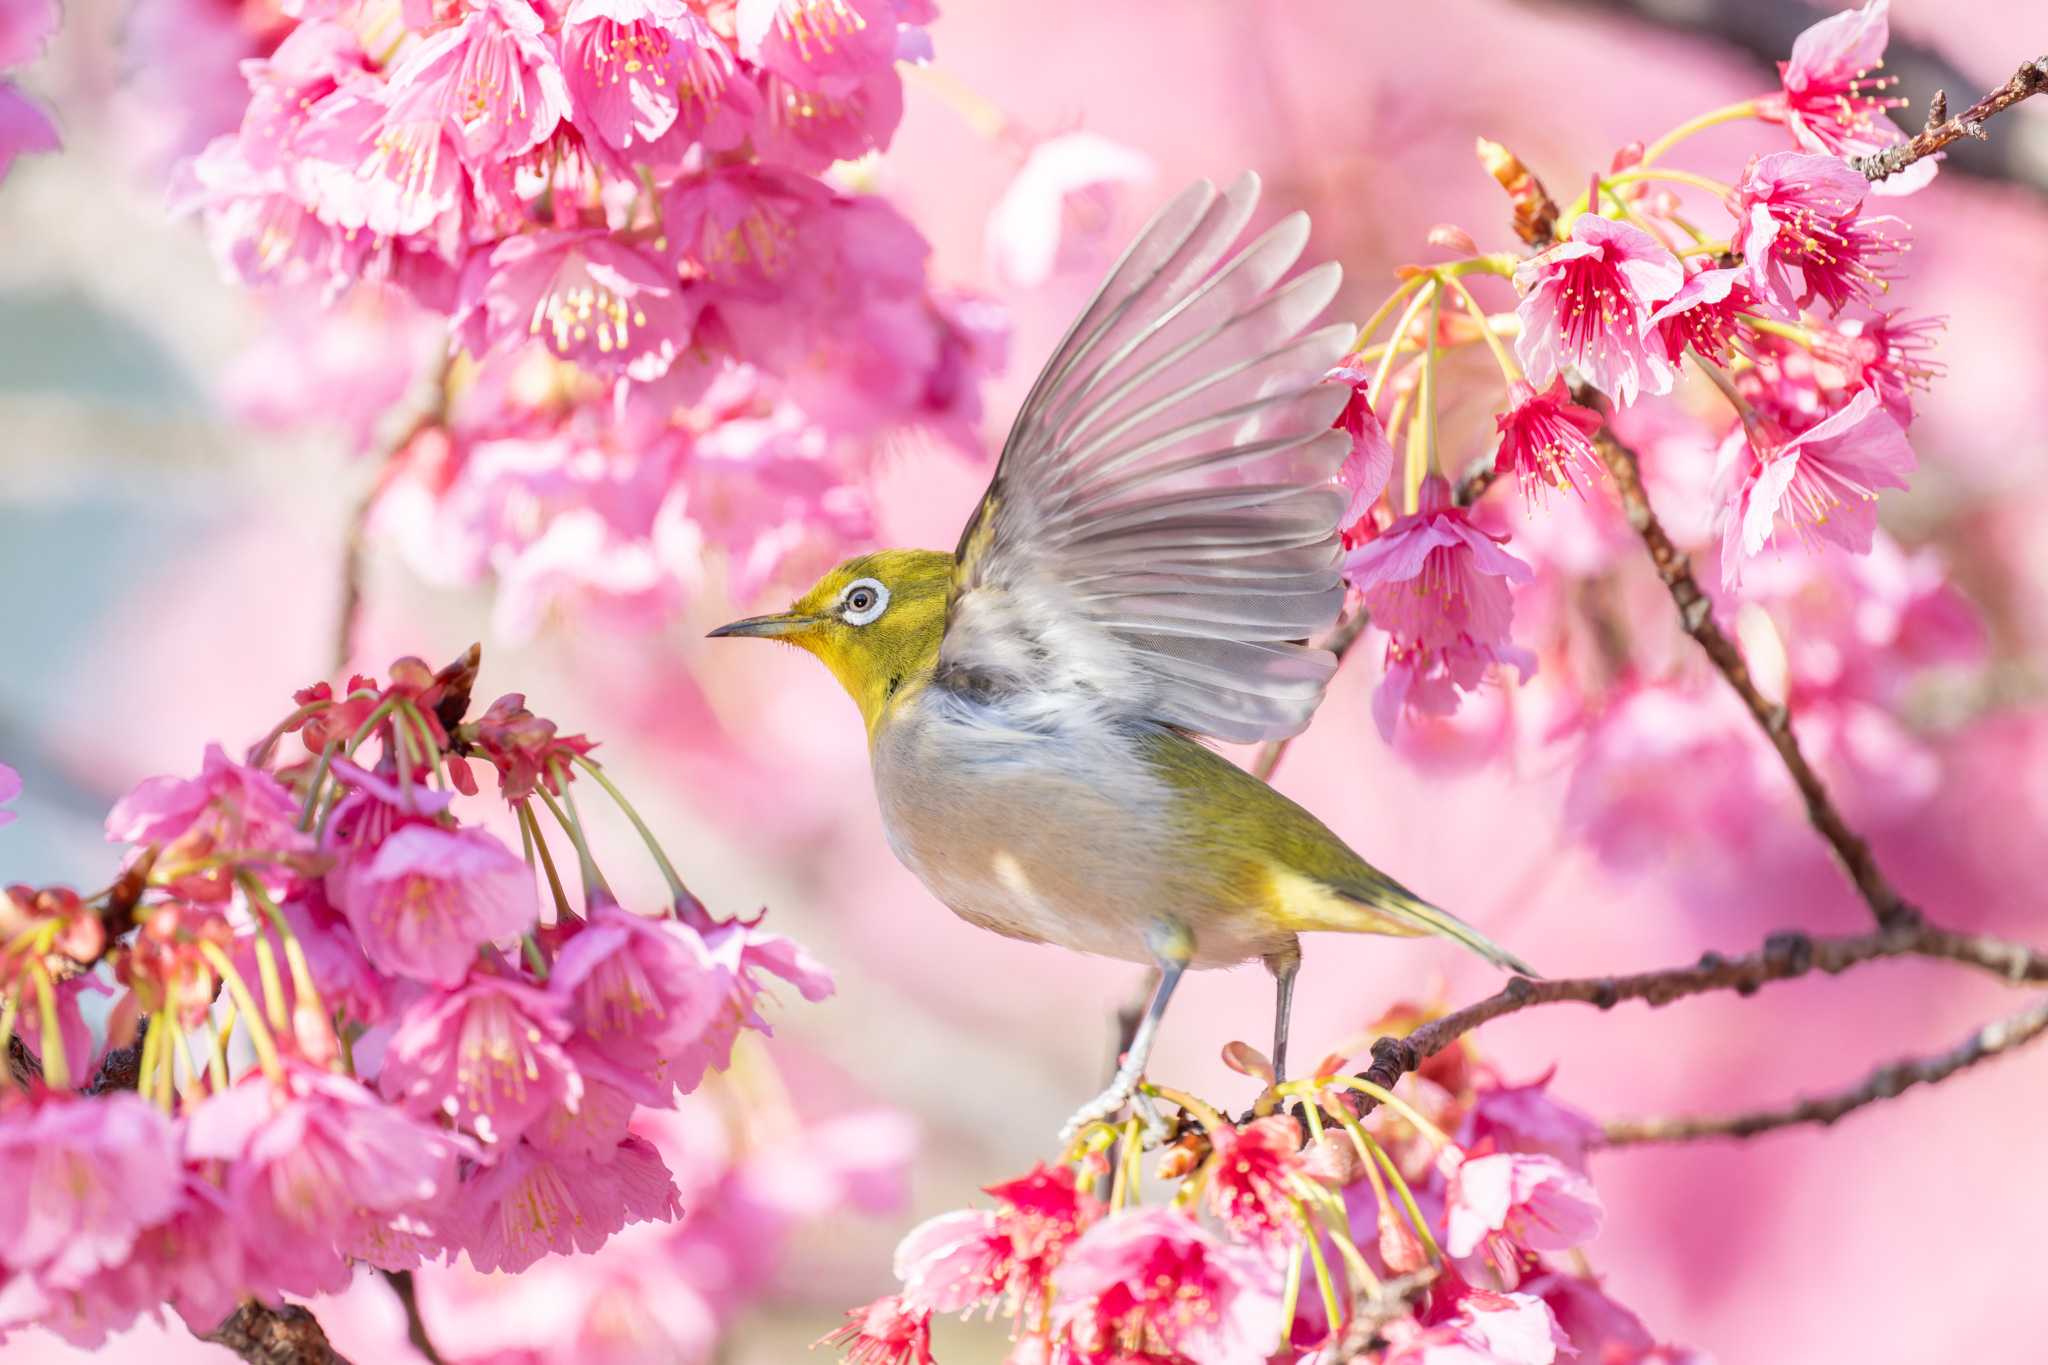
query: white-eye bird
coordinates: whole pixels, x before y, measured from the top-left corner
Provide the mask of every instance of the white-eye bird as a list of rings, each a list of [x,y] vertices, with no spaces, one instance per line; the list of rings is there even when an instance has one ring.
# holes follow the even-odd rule
[[[1203,181],[1174,198],[1137,237],[1069,331],[1024,400],[988,490],[953,552],[885,549],[835,567],[787,612],[731,623],[712,635],[776,637],[815,653],[843,683],[864,716],[882,820],[896,855],[961,918],[1004,935],[1157,966],[1157,987],[1112,1084],[1068,1124],[1112,1116],[1132,1099],[1163,1013],[1183,970],[1262,959],[1278,981],[1273,1063],[1283,1069],[1301,931],[1447,936],[1515,972],[1529,969],[1486,937],[1366,863],[1315,817],[1196,738],[1251,742],[1294,735],[1307,725],[1336,666],[1333,654],[1302,642],[1331,627],[1343,603],[1338,529],[1349,495],[1333,481],[1349,439],[1331,426],[1347,394],[1323,378],[1353,342],[1343,323],[1309,330],[1339,288],[1340,268],[1327,262],[1282,281],[1309,237],[1306,215],[1291,215],[1226,259],[1257,202],[1258,179],[1247,173],[1222,192]]]

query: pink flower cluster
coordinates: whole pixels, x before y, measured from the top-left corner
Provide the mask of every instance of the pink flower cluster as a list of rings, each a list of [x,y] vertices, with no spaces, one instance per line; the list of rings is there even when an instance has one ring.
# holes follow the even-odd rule
[[[1344,1059],[1326,1059],[1322,1078],[1290,1087],[1351,1126],[1322,1126],[1310,1143],[1296,1117],[1276,1115],[1237,1125],[1197,1108],[1203,1131],[1168,1148],[1154,1177],[1179,1184],[1168,1203],[1138,1205],[1130,1152],[1110,1161],[1086,1134],[1064,1160],[986,1189],[994,1205],[939,1215],[910,1231],[896,1250],[897,1293],[853,1311],[832,1337],[858,1365],[930,1365],[933,1316],[983,1310],[1012,1321],[1011,1365],[1240,1365],[1243,1361],[1369,1359],[1388,1365],[1550,1365],[1572,1358],[1628,1365],[1702,1359],[1657,1343],[1631,1312],[1605,1295],[1579,1249],[1598,1233],[1603,1210],[1586,1174],[1585,1152],[1596,1131],[1588,1119],[1549,1097],[1545,1081],[1511,1086],[1475,1064],[1462,1048],[1427,1063],[1405,1113],[1382,1109],[1358,1122],[1356,1096],[1331,1081]],[[1422,1282],[1379,1328],[1379,1348],[1362,1355],[1338,1355],[1354,1306],[1402,1275]],[[1113,1163],[1123,1165],[1106,1197],[1102,1187]]]
[[[0,1162],[17,1197],[0,1217],[0,1330],[37,1322],[83,1345],[166,1305],[204,1332],[247,1296],[314,1295],[345,1289],[358,1263],[395,1271],[462,1256],[478,1271],[522,1271],[549,1254],[595,1251],[630,1224],[674,1221],[683,1198],[657,1144],[662,1112],[730,1062],[741,1031],[768,1031],[763,1005],[770,978],[815,1001],[831,993],[831,979],[799,946],[748,921],[714,919],[681,885],[649,835],[650,851],[671,881],[674,902],[655,915],[622,908],[590,856],[574,795],[583,774],[623,804],[581,737],[563,736],[512,695],[465,721],[474,656],[440,673],[401,659],[387,678],[313,687],[242,763],[212,745],[197,776],[149,778],[113,807],[107,835],[130,850],[123,875],[103,899],[12,887],[1,902],[0,1035],[13,1034],[39,1058],[40,1079],[0,1092]],[[526,856],[456,808],[479,793],[472,761],[491,766]],[[100,963],[121,984],[102,1043],[86,1025],[79,998]],[[582,895],[571,902],[540,823],[547,815],[581,869]],[[274,756],[294,734],[305,756],[279,768]]]
[[[830,554],[872,526],[859,478],[882,445],[908,436],[967,447],[978,419],[980,379],[1000,361],[1004,322],[988,305],[930,284],[923,238],[886,200],[820,175],[887,147],[903,111],[898,65],[928,52],[926,0],[464,0],[390,7],[306,4],[272,49],[241,63],[249,95],[236,130],[216,137],[181,170],[181,202],[200,215],[225,269],[247,284],[292,286],[281,306],[304,311],[316,292],[347,315],[374,306],[385,330],[424,316],[441,343],[430,412],[413,424],[382,476],[376,522],[434,580],[498,579],[500,628],[528,634],[557,606],[588,598],[642,620],[663,620],[699,582],[706,551],[725,552],[739,593],[753,590],[794,554]],[[355,362],[314,408],[350,410],[404,391],[421,358],[404,346]],[[281,326],[261,370],[281,378],[329,354],[327,329]],[[238,384],[263,410],[267,383]]]
[[[1391,740],[1403,721],[1425,734],[1451,724],[1462,700],[1509,668],[1525,682],[1542,666],[1539,732],[1577,734],[1587,716],[1620,710],[1647,680],[1623,676],[1613,700],[1589,685],[1583,650],[1563,628],[1574,613],[1559,608],[1627,539],[1604,489],[1603,424],[1639,448],[1664,521],[1692,543],[1691,525],[1713,530],[1731,611],[1763,596],[1742,586],[1774,549],[1832,547],[1867,556],[1879,542],[1877,495],[1906,487],[1917,462],[1906,435],[1916,393],[1941,372],[1929,354],[1939,323],[1876,309],[1907,242],[1904,223],[1873,208],[1873,187],[1843,158],[1900,140],[1885,114],[1887,82],[1871,79],[1886,40],[1886,0],[1820,22],[1797,41],[1776,94],[1695,122],[1750,116],[1787,125],[1799,149],[1753,155],[1732,183],[1665,168],[1662,159],[1686,134],[1624,149],[1528,255],[1482,253],[1466,232],[1435,230],[1431,244],[1468,254],[1449,265],[1412,267],[1377,319],[1399,318],[1382,343],[1369,336],[1331,378],[1354,392],[1339,422],[1354,439],[1342,480],[1353,492],[1344,571],[1387,643],[1374,717]],[[1437,451],[1435,356],[1482,342],[1497,356],[1506,393],[1498,402],[1492,448],[1453,489]],[[1525,504],[1515,522],[1477,499],[1495,478],[1518,482]],[[1514,313],[1487,314],[1463,280],[1512,282]],[[1727,214],[1723,234],[1671,186],[1711,193]],[[1878,188],[1893,195],[1925,183],[1932,163],[1893,178]],[[1514,640],[1518,604],[1536,616],[1529,640]],[[1696,433],[1685,455],[1666,461],[1683,433]],[[1700,450],[1718,448],[1709,479]],[[1503,179],[1526,198],[1528,180]]]

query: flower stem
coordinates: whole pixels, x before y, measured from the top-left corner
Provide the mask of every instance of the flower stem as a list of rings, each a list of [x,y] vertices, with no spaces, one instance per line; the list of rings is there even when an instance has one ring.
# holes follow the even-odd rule
[[[340,743],[339,739],[332,739],[324,746],[305,793],[304,804],[296,825],[301,832],[310,831],[321,792],[328,776],[333,758]]]
[[[7,991],[0,1003],[0,1055],[10,1051],[20,1004],[20,991],[17,987]],[[0,1084],[8,1088],[15,1088],[16,1084],[11,1064],[0,1064]]]
[[[198,946],[202,954],[229,990],[241,1015],[245,1019],[248,1032],[262,1070],[274,1082],[283,1082],[284,1074],[274,1038],[267,1027],[246,982],[222,949],[211,941],[201,941]]]
[[[245,873],[239,879],[246,894],[262,907],[283,944],[286,961],[297,997],[323,1020],[331,1021],[333,1017],[329,1012],[319,991],[302,944],[277,904],[257,878]],[[340,1070],[340,1059],[338,1053],[333,1066]]]
[[[1758,108],[1758,100],[1748,100],[1703,113],[1677,126],[1646,147],[1639,166],[1650,166],[1681,142],[1708,128],[1724,123],[1756,117]]]
[[[1418,399],[1421,409],[1426,457],[1429,469],[1441,470],[1438,455],[1438,390],[1436,376],[1440,345],[1443,290],[1439,288],[1432,293],[1429,321],[1429,345],[1425,352],[1421,394]],[[1410,511],[1416,510],[1419,503],[1419,489],[1422,478],[1411,468],[1410,475],[1411,484]]]
[[[568,808],[566,812],[543,787],[536,787],[535,792],[549,809],[570,839],[578,857],[580,879],[587,904],[594,891],[610,899],[611,893],[591,855],[575,814],[574,801],[566,783],[557,780]]]
[[[1389,349],[1383,357],[1367,393],[1368,405],[1377,413],[1394,358],[1404,337],[1425,303],[1440,292],[1435,277],[1430,276],[1426,288],[1415,294],[1402,313],[1391,336]]]
[[[1373,1082],[1356,1076],[1339,1075],[1326,1078],[1326,1083],[1353,1089],[1372,1096],[1381,1103],[1399,1114],[1441,1150],[1453,1145],[1447,1135],[1405,1100]]]
[[[530,863],[532,854],[537,852],[557,910],[558,923],[566,922],[573,914],[566,892],[535,814],[531,811],[530,800],[522,800],[514,805],[521,823],[523,841],[527,843]]]
[[[445,790],[449,785],[443,766],[442,750],[433,739],[424,715],[408,700],[402,705],[398,714],[401,720],[409,720],[421,749],[422,761],[431,761],[431,775],[435,782]]]
[[[1725,397],[1739,416],[1746,430],[1754,434],[1758,433],[1760,418],[1755,409],[1736,387],[1731,376],[1720,366],[1688,346],[1687,354]]]
[[[1142,1091],[1173,1104],[1196,1117],[1206,1131],[1212,1133],[1229,1125],[1228,1121],[1216,1110],[1199,1099],[1183,1091],[1167,1087],[1158,1086],[1148,1082],[1141,1087]]]
[[[1304,1240],[1312,1262],[1327,1321],[1334,1330],[1342,1319],[1342,1310],[1337,1299],[1334,1283],[1318,1237],[1316,1225],[1310,1220],[1307,1210],[1298,1197],[1289,1196],[1290,1203],[1304,1230]]]
[[[592,777],[626,816],[662,872],[673,898],[679,900],[691,897],[690,893],[651,829],[619,789],[608,777],[599,765],[582,755],[573,755],[572,761]]]
[[[1505,380],[1511,384],[1525,378],[1516,360],[1505,349],[1493,330],[1491,320],[1462,281],[1454,278],[1447,282],[1458,294],[1464,307],[1477,326],[1482,338],[1495,359]]]
[[[1293,1325],[1299,1305],[1304,1257],[1302,1249],[1296,1249],[1289,1257],[1285,1278],[1279,1318],[1281,1338],[1276,1351],[1285,1352],[1291,1343]]]
[[[1444,1260],[1443,1253],[1426,1221],[1422,1216],[1407,1182],[1383,1147],[1360,1127],[1359,1132],[1365,1136],[1370,1154],[1380,1167],[1397,1196],[1431,1259],[1440,1265]]]
[[[1381,304],[1375,312],[1360,329],[1351,351],[1352,355],[1362,358],[1372,338],[1406,297],[1431,278],[1428,272],[1418,272],[1401,283]],[[1398,329],[1394,339],[1398,343],[1399,335]]]
[[[71,1088],[71,1079],[63,1042],[57,1006],[56,986],[41,959],[31,959],[27,964],[28,973],[36,991],[41,1035],[41,1056],[45,1081],[52,1089],[67,1090]]]

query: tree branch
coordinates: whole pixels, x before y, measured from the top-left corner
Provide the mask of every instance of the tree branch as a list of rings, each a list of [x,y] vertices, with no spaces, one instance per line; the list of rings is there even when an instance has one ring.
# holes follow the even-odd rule
[[[1810,823],[1828,844],[1881,926],[1908,922],[1915,913],[1880,870],[1866,840],[1850,828],[1800,747],[1787,707],[1770,701],[1759,691],[1739,649],[1713,618],[1712,603],[1693,576],[1689,558],[1672,542],[1652,508],[1642,482],[1637,455],[1604,425],[1595,439],[1625,515],[1643,543],[1678,612],[1681,624],[1732,688],[1770,742],[1803,798]],[[1599,398],[1588,386],[1574,385],[1575,400],[1590,406]]]
[[[2048,955],[2020,944],[1978,936],[1965,936],[1914,922],[1855,936],[1813,937],[1796,931],[1773,934],[1757,952],[1732,959],[1710,952],[1693,965],[1629,975],[1535,980],[1517,977],[1493,995],[1423,1025],[1403,1037],[1381,1037],[1372,1046],[1373,1063],[1362,1077],[1386,1088],[1479,1025],[1529,1007],[1564,1002],[1588,1003],[1604,1011],[1623,1001],[1639,1000],[1655,1008],[1697,994],[1728,990],[1747,996],[1770,982],[1799,978],[1814,972],[1835,975],[1873,960],[1912,956],[1960,962],[2015,982],[2048,982]],[[1367,1098],[1360,1112],[1369,1112],[1377,1103]]]
[[[436,1348],[427,1329],[420,1311],[414,1277],[410,1270],[387,1270],[379,1271],[400,1302],[405,1314],[408,1340],[429,1365],[447,1365]]]
[[[312,1312],[294,1304],[274,1308],[250,1299],[210,1332],[198,1335],[200,1339],[226,1347],[252,1365],[351,1365],[346,1359],[333,1349]]]
[[[1849,159],[1852,166],[1869,180],[1879,181],[1965,137],[1988,139],[1983,122],[2028,97],[2048,90],[2048,55],[2023,64],[2012,78],[1955,117],[1945,119],[1946,93],[1938,90],[1931,103],[1929,117],[1923,131],[1908,140],[1873,154]]]
[[[1786,1127],[1808,1124],[1831,1125],[1849,1113],[1898,1095],[1916,1085],[1930,1085],[2025,1044],[2048,1031],[2048,997],[2032,1007],[1986,1025],[1949,1050],[1927,1057],[1902,1059],[1876,1069],[1860,1084],[1835,1094],[1804,1099],[1781,1108],[1713,1116],[1669,1116],[1613,1120],[1605,1125],[1602,1146],[1614,1147],[1715,1138],[1741,1139]]]

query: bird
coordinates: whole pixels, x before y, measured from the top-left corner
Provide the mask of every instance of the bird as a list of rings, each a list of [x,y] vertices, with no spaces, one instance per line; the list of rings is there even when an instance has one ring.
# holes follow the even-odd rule
[[[1136,236],[1057,346],[1020,406],[987,489],[953,550],[883,549],[841,562],[784,611],[728,623],[712,637],[771,637],[816,655],[852,696],[865,725],[881,821],[894,854],[957,916],[999,934],[1153,967],[1150,999],[1109,1086],[1072,1116],[1062,1136],[1146,1102],[1139,1089],[1160,1023],[1184,971],[1262,961],[1275,979],[1274,1076],[1283,1079],[1301,932],[1442,935],[1512,972],[1535,975],[1520,959],[1366,861],[1312,814],[1205,743],[1283,740],[1306,728],[1337,666],[1334,654],[1311,643],[1343,610],[1340,527],[1350,496],[1336,478],[1351,441],[1334,425],[1348,393],[1325,378],[1356,337],[1348,324],[1315,325],[1342,281],[1335,261],[1287,275],[1308,243],[1308,216],[1293,212],[1234,252],[1258,203],[1260,180],[1248,171],[1221,189],[1203,179],[1171,199]]]

